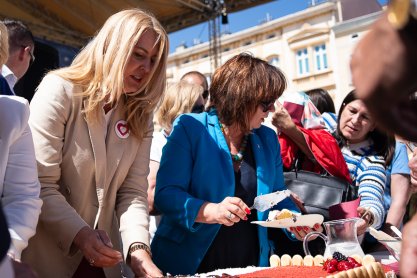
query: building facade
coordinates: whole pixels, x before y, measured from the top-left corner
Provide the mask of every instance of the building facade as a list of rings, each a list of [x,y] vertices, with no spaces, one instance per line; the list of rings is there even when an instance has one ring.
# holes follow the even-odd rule
[[[335,106],[339,106],[344,96],[352,89],[351,78],[349,67],[350,57],[354,47],[357,42],[381,13],[381,6],[372,0],[333,0],[316,5],[299,12],[267,22],[262,24],[233,34],[221,36],[221,64],[233,56],[243,52],[248,52],[278,67],[286,74],[288,82],[288,91],[303,91],[315,88],[327,89],[335,101]],[[184,73],[195,70],[204,73],[210,81],[212,71],[209,54],[209,43],[205,42],[188,48],[184,47],[179,47],[169,55],[167,73],[168,81],[177,81]]]

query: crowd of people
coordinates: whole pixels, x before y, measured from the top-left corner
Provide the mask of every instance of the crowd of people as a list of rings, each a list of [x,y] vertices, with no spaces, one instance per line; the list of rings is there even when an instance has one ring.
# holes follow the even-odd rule
[[[287,84],[285,74],[278,68],[248,53],[237,54],[215,70],[209,86],[206,76],[196,71],[189,72],[176,82],[166,84],[166,69],[168,53],[168,35],[154,16],[139,9],[128,9],[112,15],[94,37],[78,54],[70,66],[48,72],[41,82],[30,104],[25,99],[14,96],[13,87],[35,60],[33,35],[22,22],[10,20],[0,21],[0,237],[0,277],[161,277],[167,274],[191,275],[230,267],[268,266],[270,254],[288,252],[289,246],[299,244],[309,232],[323,230],[320,223],[283,229],[281,239],[268,228],[250,223],[257,220],[266,221],[269,211],[287,209],[295,213],[303,212],[303,199],[293,194],[265,212],[250,209],[256,196],[286,189],[284,174],[302,154],[302,169],[320,173],[325,172],[342,179],[357,188],[355,197],[359,197],[357,233],[362,237],[370,226],[388,232],[391,224],[401,229],[410,193],[417,188],[417,151],[411,142],[416,141],[416,106],[417,79],[411,73],[417,64],[413,46],[417,45],[416,19],[411,19],[406,29],[394,29],[385,15],[375,24],[353,54],[352,75],[356,90],[348,93],[337,112],[329,92],[319,88],[305,92],[284,94]],[[401,277],[417,277],[417,267],[410,267],[417,258],[417,215],[404,227]],[[394,40],[403,51],[396,52],[396,59],[380,61],[377,72],[365,68],[372,62],[366,54],[375,49],[376,33],[388,35],[377,40]],[[400,68],[403,75],[390,76],[390,66]],[[400,125],[393,121],[405,118]]]

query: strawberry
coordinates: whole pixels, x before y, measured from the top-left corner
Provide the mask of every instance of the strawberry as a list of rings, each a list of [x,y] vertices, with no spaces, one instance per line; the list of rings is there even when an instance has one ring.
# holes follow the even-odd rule
[[[337,267],[338,263],[337,259],[331,259],[329,264],[334,266]]]
[[[338,271],[337,267],[333,265],[329,265],[327,272],[330,273],[332,273]]]
[[[343,270],[348,270],[354,268],[354,264],[350,263],[349,261],[345,261],[345,267],[344,265],[345,269]]]
[[[340,271],[346,270],[346,261],[341,261],[339,262],[338,262],[337,266],[337,270]]]
[[[358,263],[355,259],[351,257],[347,257],[347,261],[353,264],[358,264]]]
[[[330,264],[330,259],[327,259],[323,264],[323,270],[327,271],[328,270],[329,262]]]

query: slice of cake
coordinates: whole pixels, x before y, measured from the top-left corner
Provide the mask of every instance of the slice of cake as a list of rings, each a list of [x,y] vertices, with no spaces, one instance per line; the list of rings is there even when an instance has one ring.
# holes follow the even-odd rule
[[[278,210],[273,210],[269,212],[267,221],[272,221],[281,220],[292,219],[295,223],[297,214],[294,213],[287,209],[284,209],[280,211]]]

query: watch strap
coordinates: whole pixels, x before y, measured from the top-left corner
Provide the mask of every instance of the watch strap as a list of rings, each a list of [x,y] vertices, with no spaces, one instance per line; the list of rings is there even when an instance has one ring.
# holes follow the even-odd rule
[[[143,243],[139,242],[136,242],[131,244],[128,253],[128,257],[130,257],[132,253],[138,250],[145,250],[152,258],[152,254],[150,249],[149,246]]]

